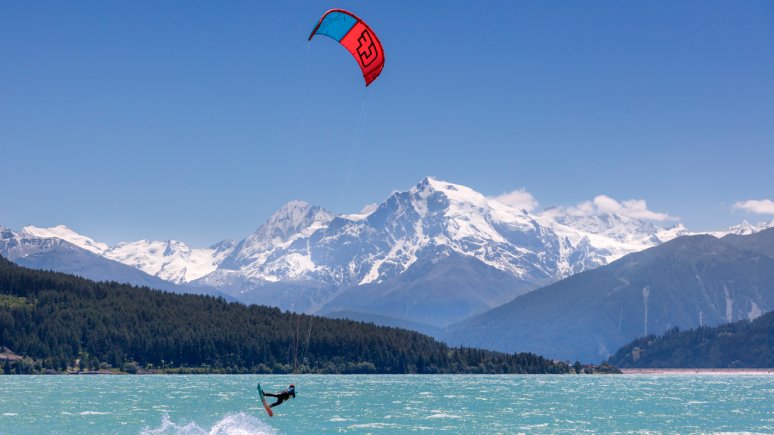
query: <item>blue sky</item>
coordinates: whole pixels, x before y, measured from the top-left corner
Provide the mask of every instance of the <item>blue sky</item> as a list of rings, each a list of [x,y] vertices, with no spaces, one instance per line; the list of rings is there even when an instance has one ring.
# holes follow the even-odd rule
[[[646,200],[648,210],[677,217],[692,231],[718,229],[747,220],[770,220],[773,216],[774,180],[774,3],[768,1],[675,1],[329,2],[182,1],[4,2],[0,11],[0,225],[9,227],[65,225],[106,243],[141,239],[178,239],[199,246],[247,235],[284,203],[298,198],[337,212],[353,212],[431,176],[466,185],[492,197],[523,188],[542,206],[572,206],[602,195],[618,200]],[[385,46],[386,65],[382,76],[366,91],[354,59],[331,39],[305,40],[322,13],[333,6],[351,10],[369,23]],[[733,205],[748,200],[764,201],[743,207]]]

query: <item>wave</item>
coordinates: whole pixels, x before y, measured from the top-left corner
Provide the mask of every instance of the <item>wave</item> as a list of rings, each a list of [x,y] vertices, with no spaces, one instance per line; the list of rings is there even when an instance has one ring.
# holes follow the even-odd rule
[[[458,415],[453,414],[449,414],[441,412],[435,412],[431,415],[424,418],[427,419],[461,419],[462,417]]]
[[[167,413],[162,417],[162,421],[159,427],[155,428],[145,428],[141,431],[141,435],[162,434],[189,435],[200,435],[204,434],[213,435],[240,435],[244,434],[259,435],[271,435],[278,434],[278,431],[256,417],[242,413],[230,414],[215,423],[208,429],[200,427],[196,422],[191,422],[184,425],[173,422]]]

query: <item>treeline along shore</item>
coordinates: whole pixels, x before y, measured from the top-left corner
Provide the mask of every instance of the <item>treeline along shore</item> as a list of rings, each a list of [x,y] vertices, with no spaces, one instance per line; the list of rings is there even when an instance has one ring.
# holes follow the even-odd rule
[[[275,308],[237,303],[209,296],[174,294],[112,282],[95,282],[66,274],[22,268],[0,257],[0,341],[2,373],[275,373],[380,373],[384,374],[501,373],[575,373],[577,365],[554,361],[529,353],[508,354],[470,348],[453,348],[417,332],[351,321],[283,312]],[[601,366],[579,371],[585,373],[617,371],[612,367]]]
[[[709,327],[703,327],[682,331],[675,327],[660,336],[650,335],[635,340],[624,346],[609,359],[609,363],[628,369],[647,369],[718,370],[731,369],[730,372],[755,371],[759,372],[774,369],[774,312],[769,312],[751,321],[746,320]]]

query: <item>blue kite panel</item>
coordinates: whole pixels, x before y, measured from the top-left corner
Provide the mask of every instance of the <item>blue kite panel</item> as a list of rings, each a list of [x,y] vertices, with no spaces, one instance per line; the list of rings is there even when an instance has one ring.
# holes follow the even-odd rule
[[[341,40],[357,22],[355,18],[347,14],[339,12],[331,12],[323,19],[319,27],[315,33],[325,35],[330,37],[337,41],[341,41]]]

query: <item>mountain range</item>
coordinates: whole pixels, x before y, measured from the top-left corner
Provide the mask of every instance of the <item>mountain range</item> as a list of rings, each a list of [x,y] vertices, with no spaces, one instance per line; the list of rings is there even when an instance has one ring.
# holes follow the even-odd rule
[[[17,233],[0,226],[0,254],[19,265],[35,269],[56,271],[70,273],[96,281],[113,281],[178,293],[206,294],[224,297],[229,300],[235,300],[234,298],[213,288],[174,283],[150,274],[131,266],[112,260],[84,247],[94,243],[91,239],[80,236],[65,227],[61,226],[48,230],[42,230],[30,226]],[[56,233],[62,237],[49,236]],[[73,241],[67,241],[66,237]]]
[[[344,312],[365,319],[426,327],[433,331],[485,312],[551,283],[610,263],[630,253],[637,252],[692,233],[679,224],[669,228],[659,227],[648,221],[612,213],[585,214],[570,209],[554,208],[535,213],[515,208],[461,185],[427,177],[409,190],[392,193],[386,200],[357,214],[338,215],[301,201],[292,201],[281,208],[254,232],[240,241],[226,240],[207,248],[193,248],[180,241],[138,241],[109,246],[64,227],[44,228],[29,226],[17,232],[0,227],[0,254],[27,266],[79,274],[91,279],[107,279],[165,289],[227,295],[246,303],[257,303],[294,311],[339,316]],[[772,226],[774,222],[755,226],[745,224],[714,235],[751,233]]]
[[[449,343],[467,345],[475,342],[477,346],[504,351],[524,349],[558,359],[597,361],[605,360],[620,347],[639,337],[663,333],[675,327],[686,329],[754,319],[774,309],[774,227],[751,235],[727,235],[720,239],[709,235],[684,236],[646,250],[628,255],[608,265],[578,274],[515,299],[483,314],[470,318],[447,329],[442,337]]]

